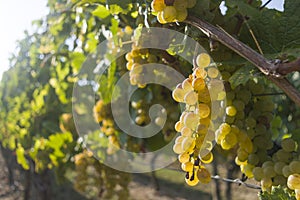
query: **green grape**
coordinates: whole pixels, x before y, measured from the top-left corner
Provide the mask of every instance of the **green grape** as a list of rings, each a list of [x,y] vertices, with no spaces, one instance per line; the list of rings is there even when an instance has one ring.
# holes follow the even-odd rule
[[[296,150],[296,142],[291,138],[286,138],[282,140],[281,143],[282,149],[286,151],[287,152],[291,152]]]
[[[156,12],[158,12],[163,11],[166,6],[164,0],[153,0],[151,3],[151,8]]]
[[[293,174],[288,177],[287,185],[290,189],[294,190],[296,189],[300,189],[300,174]]]
[[[284,177],[287,177],[285,178],[290,177],[288,176],[292,174],[292,172],[290,170],[289,165],[285,165],[287,166],[284,166],[282,170],[282,175],[283,173]]]
[[[240,148],[239,148],[237,152],[237,156],[240,161],[243,162],[247,160],[248,158],[248,154],[249,156],[248,151],[247,153],[244,149]]]
[[[252,153],[253,154],[249,154],[248,159],[248,163],[253,165],[257,165],[259,162],[259,157],[257,155]]]
[[[206,53],[203,53],[199,54],[196,58],[196,62],[197,66],[201,68],[205,68],[208,67],[211,62],[211,58],[210,58],[209,54]],[[202,77],[200,76],[200,78],[204,78]],[[197,77],[199,77],[198,75]]]
[[[252,128],[254,128],[256,125],[256,120],[252,117],[248,117],[245,121],[247,127]]]
[[[255,167],[252,172],[254,176],[254,179],[257,181],[261,181],[263,179],[264,175],[263,169],[260,167]]]
[[[283,175],[283,171],[282,173],[284,167],[287,165],[283,162],[276,162],[274,166],[274,168],[275,172],[279,175]]]
[[[276,186],[280,186],[278,185],[282,186],[285,186],[287,183],[287,181],[285,177],[281,175],[277,176],[276,175],[273,179],[273,185]]]
[[[237,143],[237,139],[236,135],[231,132],[230,133],[226,135],[224,139],[227,143],[231,145],[231,147],[234,147]]]
[[[289,152],[287,152],[282,149],[281,149],[277,151],[276,154],[277,157],[279,161],[281,161],[287,163],[292,159],[292,154]]]
[[[293,173],[298,173],[299,175],[300,171],[300,161],[292,161],[289,165],[290,171]]]
[[[219,70],[216,68],[209,68],[207,72],[208,76],[213,79],[218,77],[219,73]]]
[[[237,111],[235,107],[233,106],[227,106],[226,109],[226,114],[229,116],[234,117],[236,115]]]
[[[272,178],[276,176],[276,173],[274,169],[274,166],[265,166],[267,167],[263,167],[263,169],[265,177],[267,177]]]
[[[246,90],[243,90],[239,91],[239,93],[238,98],[241,99],[244,104],[248,104],[251,99],[252,96],[250,91]]]
[[[261,181],[262,190],[265,191],[269,191],[269,190],[272,186],[273,182],[272,184],[272,179],[267,177],[264,177]]]
[[[187,8],[191,8],[195,6],[197,2],[197,0],[187,0]]]
[[[173,22],[176,18],[177,13],[176,9],[172,6],[167,6],[163,9],[162,13],[163,11],[163,16],[162,16],[165,21],[168,22]]]
[[[173,5],[177,11],[180,10],[186,10],[187,9],[188,3],[186,0],[175,0]]]
[[[245,103],[243,101],[235,99],[236,100],[233,100],[232,104],[236,109],[238,111],[244,111],[245,107]]]
[[[208,184],[211,180],[211,175],[209,171],[205,168],[204,167],[200,167],[200,168],[197,173],[197,176],[200,182],[204,184]]]
[[[254,166],[250,164],[244,164],[246,165],[241,165],[241,171],[249,178],[253,178],[253,176],[254,176],[252,172],[254,168]]]

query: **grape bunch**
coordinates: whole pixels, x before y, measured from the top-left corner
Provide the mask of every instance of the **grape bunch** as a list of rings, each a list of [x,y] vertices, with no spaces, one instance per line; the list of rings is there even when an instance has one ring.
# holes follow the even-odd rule
[[[113,154],[120,149],[120,143],[116,134],[117,134],[116,126],[114,122],[112,113],[111,108],[111,104],[107,103],[107,105],[103,100],[99,100],[94,107],[94,117],[96,121],[100,124],[100,128],[101,132],[105,134],[108,138],[109,144],[108,142],[107,154],[111,155]]]
[[[270,193],[272,186],[287,185],[287,179],[291,174],[300,173],[299,150],[296,141],[289,137],[285,137],[277,141],[272,137],[273,135],[271,127],[271,123],[274,117],[273,111],[275,106],[271,96],[265,95],[270,92],[263,87],[263,80],[259,79],[250,80],[244,85],[240,85],[233,89],[227,81],[236,70],[229,67],[223,68],[222,73],[223,78],[226,82],[226,96],[227,102],[225,112],[226,116],[223,123],[216,132],[216,140],[223,150],[231,150],[236,153],[235,163],[240,166],[241,171],[249,178],[253,178],[261,183],[262,190]]]
[[[197,2],[196,0],[153,0],[151,4],[151,7],[153,11],[157,14],[157,20],[162,24],[173,22],[180,22],[184,21],[187,17],[188,13],[187,9],[195,6]]]
[[[206,53],[200,53],[195,60],[196,65],[193,70],[193,74],[192,74],[174,89],[172,96],[178,102],[185,104],[185,109],[181,116],[179,121],[175,125],[175,131],[182,133],[176,139],[172,150],[177,154],[179,154],[178,158],[181,164],[182,170],[186,172],[185,182],[191,186],[197,185],[198,182],[205,183],[209,183],[211,179],[210,173],[206,168],[204,164],[208,164],[212,162],[213,158],[212,150],[215,137],[215,126],[218,123],[212,123],[215,121],[221,116],[219,112],[226,96],[223,84],[220,78],[220,74],[218,70],[211,62],[210,56]]]

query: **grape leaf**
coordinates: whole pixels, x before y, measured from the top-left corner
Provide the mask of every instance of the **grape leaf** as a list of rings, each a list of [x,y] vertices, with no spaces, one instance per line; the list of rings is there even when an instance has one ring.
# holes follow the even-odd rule
[[[290,195],[287,189],[279,186],[280,187],[273,187],[271,193],[265,192],[259,194],[259,199],[262,200],[296,200],[296,198],[295,197]]]
[[[229,81],[231,85],[231,86],[233,89],[237,87],[238,85],[242,84],[244,85],[249,80],[251,76],[250,75],[250,71],[251,71],[255,68],[252,66],[243,66],[235,72],[230,78]]]

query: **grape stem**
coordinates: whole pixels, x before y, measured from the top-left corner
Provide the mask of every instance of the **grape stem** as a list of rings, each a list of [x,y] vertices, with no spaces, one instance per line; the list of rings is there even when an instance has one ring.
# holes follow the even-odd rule
[[[216,176],[211,176],[212,179],[219,180],[226,182],[233,183],[240,185],[242,185],[249,188],[254,189],[262,190],[261,189],[261,187],[257,185],[251,184],[246,183],[239,179],[231,180],[233,179],[223,178],[218,175],[214,175]]]
[[[296,61],[289,63],[279,63],[273,62],[267,59],[262,55],[243,43],[232,36],[223,29],[221,27],[217,27],[205,21],[194,16],[189,15],[185,21],[186,23],[191,25],[195,27],[201,31],[209,37],[211,37],[216,40],[217,40],[241,56],[256,66],[260,71],[266,75],[268,79],[272,81],[275,85],[285,92],[288,97],[292,100],[300,107],[300,94],[298,90],[284,77],[288,72],[293,71],[299,71],[300,65],[300,58]]]

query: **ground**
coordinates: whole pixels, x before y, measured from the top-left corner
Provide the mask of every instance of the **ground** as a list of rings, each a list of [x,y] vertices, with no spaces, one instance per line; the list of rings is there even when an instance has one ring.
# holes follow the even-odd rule
[[[195,187],[188,187],[184,182],[184,174],[176,170],[165,169],[155,172],[158,179],[159,190],[155,190],[155,185],[151,174],[137,174],[133,176],[133,180],[129,186],[130,190],[130,194],[133,200],[195,200],[209,200],[214,199],[214,188],[215,186],[213,182],[207,185],[199,185]],[[22,200],[23,188],[19,182],[21,177],[17,176],[15,177],[16,181],[15,182],[16,187],[13,188],[9,186],[8,181],[8,173],[1,153],[0,156],[0,200]],[[232,189],[233,193],[233,200],[254,200],[258,199],[257,196],[257,190],[250,189],[243,186],[239,186],[234,184]],[[224,184],[221,184],[222,191],[224,191]],[[67,200],[66,197],[61,197],[62,200]],[[79,196],[75,199],[81,199]],[[58,200],[61,198],[56,198],[54,199]]]

